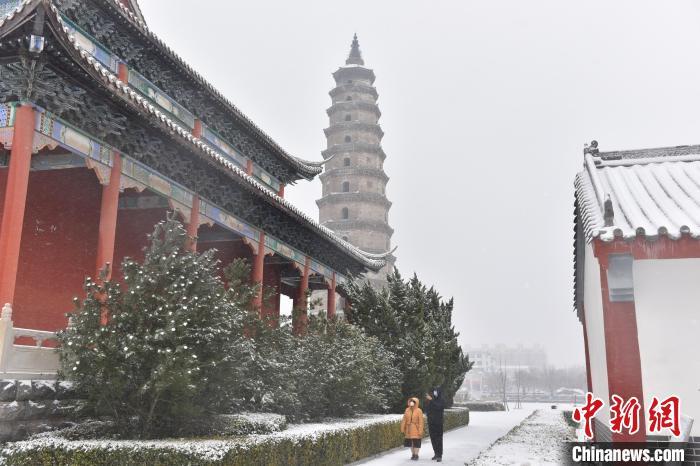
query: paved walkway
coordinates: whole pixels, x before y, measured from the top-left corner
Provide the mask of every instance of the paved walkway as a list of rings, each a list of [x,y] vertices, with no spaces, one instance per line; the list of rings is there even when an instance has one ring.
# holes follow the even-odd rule
[[[497,440],[502,437],[521,422],[536,409],[542,408],[541,404],[523,404],[523,409],[516,409],[506,412],[470,412],[470,424],[465,427],[453,430],[444,434],[443,445],[444,452],[442,464],[452,466],[464,466],[465,462],[472,460]],[[366,459],[356,463],[353,465],[388,466],[419,464],[423,463],[434,464],[431,460],[433,453],[429,439],[425,438],[420,453],[420,461],[416,462],[410,460],[410,452],[408,448],[404,448],[392,450],[382,455]]]

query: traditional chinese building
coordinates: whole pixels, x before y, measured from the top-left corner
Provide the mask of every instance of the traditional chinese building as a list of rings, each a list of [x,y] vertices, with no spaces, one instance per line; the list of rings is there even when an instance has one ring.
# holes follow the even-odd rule
[[[584,152],[584,169],[576,176],[575,227],[575,309],[583,327],[589,391],[606,403],[595,419],[595,439],[601,441],[640,441],[669,433],[668,428],[658,432],[646,421],[654,407],[653,399],[663,400],[673,395],[680,397],[681,431],[691,417],[696,420],[691,434],[695,443],[700,435],[700,363],[696,356],[700,348],[700,285],[700,145],[610,152],[600,152],[594,141]],[[609,410],[614,394],[626,400],[636,397],[641,403],[641,428],[634,435],[625,429],[620,433],[611,432]]]
[[[81,295],[84,279],[109,265],[111,276],[118,278],[123,257],[141,258],[148,234],[168,211],[175,211],[186,224],[192,250],[215,248],[223,264],[241,256],[252,263],[252,280],[277,290],[270,302],[256,302],[264,315],[279,315],[280,293],[293,298],[299,308],[306,308],[307,290],[327,290],[328,314],[333,315],[337,296],[349,276],[382,269],[386,254],[363,252],[300,211],[284,198],[285,187],[321,174],[323,163],[306,161],[289,154],[148,29],[135,0],[26,0],[0,3],[6,15],[0,22],[0,212],[0,303],[9,303],[15,327],[55,331],[66,326],[66,312],[72,310],[72,297]],[[302,312],[295,322],[297,330],[304,325],[306,317]]]
[[[381,146],[381,140],[384,134],[378,122],[381,115],[377,102],[378,94],[374,86],[375,76],[373,70],[365,67],[356,34],[353,39],[350,52],[345,64],[333,73],[336,86],[329,92],[333,103],[327,110],[330,125],[324,131],[327,141],[327,147],[322,154],[327,161],[324,173],[320,175],[322,186],[322,196],[317,202],[321,224],[333,230],[345,240],[365,251],[380,253],[390,250],[393,231],[388,220],[391,203],[386,196],[386,188],[389,178],[383,168],[386,155]],[[385,286],[387,274],[391,273],[395,260],[394,255],[387,255],[387,265],[378,271],[369,271],[365,276],[375,287]]]

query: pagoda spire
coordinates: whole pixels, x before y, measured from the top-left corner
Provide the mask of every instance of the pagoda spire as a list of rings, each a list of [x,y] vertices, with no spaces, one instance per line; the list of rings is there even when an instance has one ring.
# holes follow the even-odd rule
[[[361,52],[359,46],[359,41],[355,32],[353,39],[350,52],[348,57],[346,61],[346,64],[364,65],[364,61],[362,58]]]

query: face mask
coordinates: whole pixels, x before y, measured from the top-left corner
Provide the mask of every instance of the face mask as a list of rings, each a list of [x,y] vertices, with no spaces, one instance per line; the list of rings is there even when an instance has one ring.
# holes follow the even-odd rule
[[[433,391],[433,396],[436,397],[438,396],[438,391],[436,390]]]
[[[410,406],[412,407],[416,405],[415,404],[414,402],[410,402]]]

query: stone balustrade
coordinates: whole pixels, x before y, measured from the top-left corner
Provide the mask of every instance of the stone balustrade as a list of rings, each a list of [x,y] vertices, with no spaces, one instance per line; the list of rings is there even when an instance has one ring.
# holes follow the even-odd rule
[[[59,365],[59,355],[54,347],[47,347],[43,345],[49,341],[55,341],[57,337],[55,332],[20,328],[15,328],[12,319],[12,306],[8,303],[3,306],[0,316],[0,378],[40,379],[55,378]],[[16,344],[17,339],[32,339],[34,345]]]

